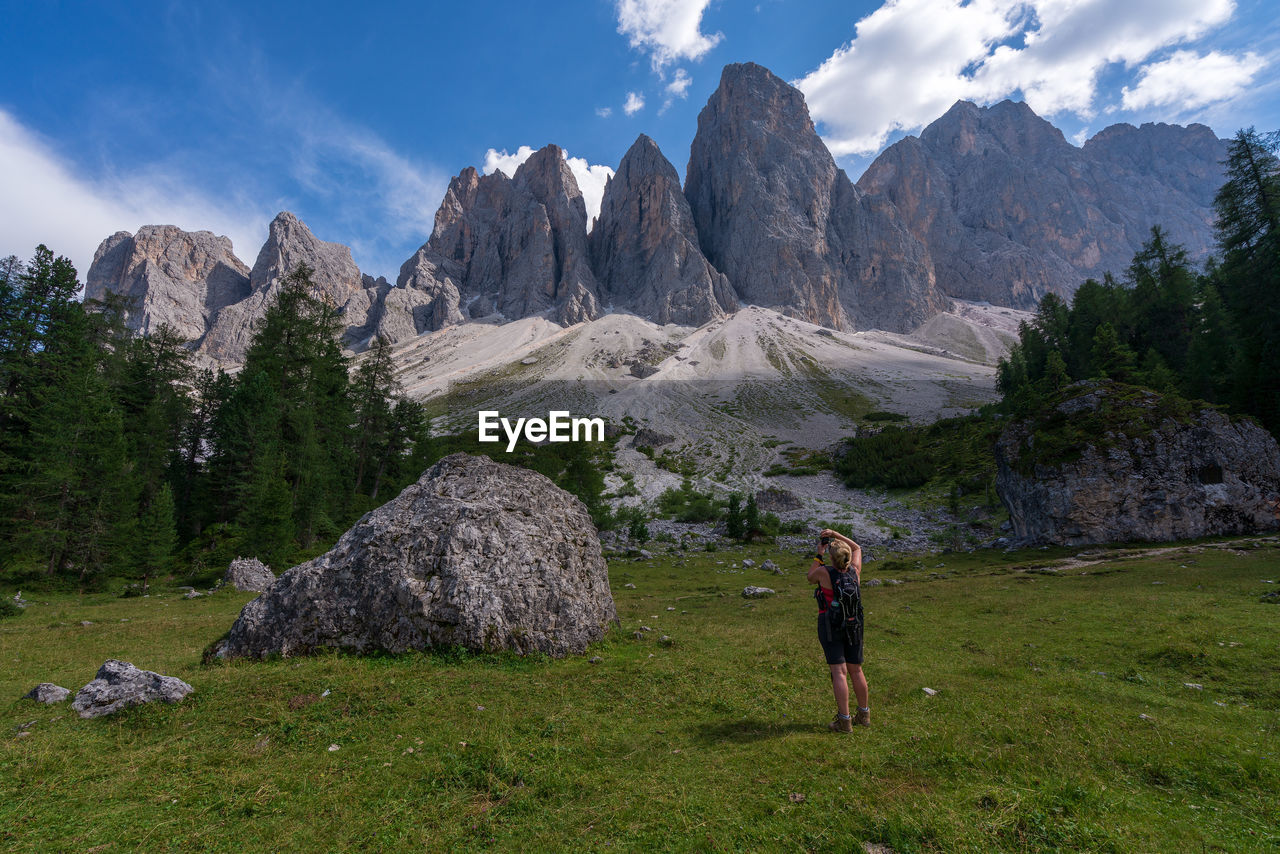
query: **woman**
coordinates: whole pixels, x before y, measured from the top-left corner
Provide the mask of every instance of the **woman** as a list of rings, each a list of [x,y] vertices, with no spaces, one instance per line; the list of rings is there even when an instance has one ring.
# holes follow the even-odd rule
[[[862,670],[863,654],[863,638],[861,620],[857,622],[857,629],[845,637],[832,638],[826,612],[832,600],[838,574],[852,572],[856,583],[860,584],[860,575],[862,560],[861,548],[856,542],[828,528],[821,532],[821,546],[807,575],[809,581],[820,586],[816,592],[819,605],[818,634],[830,670],[834,694],[837,705],[837,716],[829,725],[829,729],[839,732],[852,732],[854,725],[870,726],[870,718],[868,685]],[[851,684],[858,703],[856,716],[849,715],[849,690]],[[830,555],[834,566],[827,566],[821,558],[824,553]]]

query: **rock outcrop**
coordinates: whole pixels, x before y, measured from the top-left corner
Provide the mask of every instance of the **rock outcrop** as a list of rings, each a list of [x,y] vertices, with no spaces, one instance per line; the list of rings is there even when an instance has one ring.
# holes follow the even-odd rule
[[[269,589],[276,581],[276,575],[264,564],[256,558],[242,558],[238,557],[229,564],[222,580],[222,585],[231,587],[238,591],[262,593]]]
[[[245,299],[251,292],[249,269],[233,252],[230,239],[206,231],[188,232],[171,225],[143,226],[136,234],[118,232],[102,241],[86,276],[85,299],[103,300],[108,293],[119,294],[132,302],[125,316],[126,326],[135,331],[149,335],[164,324],[197,345],[204,336],[211,321],[224,307]]]
[[[310,267],[317,295],[339,309],[362,289],[362,276],[345,245],[321,241],[292,213],[285,211],[277,215],[270,225],[268,237],[250,273],[250,295],[241,301],[223,308],[214,319],[199,349],[220,362],[237,363],[242,361],[258,325],[279,292],[281,282],[302,263]]]
[[[467,320],[491,317],[512,320],[542,313],[565,325],[599,317],[600,307],[597,284],[589,263],[586,211],[582,195],[560,148],[549,144],[526,160],[511,178],[500,172],[482,176],[469,167],[452,180],[437,214],[431,239],[402,266],[395,289],[408,291],[402,301],[413,312],[413,324],[418,333]],[[383,320],[404,325],[405,310],[397,309],[402,320]],[[389,305],[382,316],[390,319],[394,314]]]
[[[41,704],[56,704],[64,701],[72,695],[70,690],[52,683],[40,683],[24,695],[24,699],[30,699]]]
[[[380,650],[395,653],[443,645],[480,650],[510,649],[522,654],[538,651],[557,656],[580,652],[601,636],[616,615],[598,535],[584,505],[539,473],[457,453],[440,461],[394,500],[363,517],[327,554],[285,572],[270,590],[247,605],[213,654],[222,657],[292,656],[332,647],[362,653]]]
[[[996,445],[998,495],[1008,508],[1015,535],[1025,541],[1073,545],[1133,541],[1162,541],[1253,532],[1280,527],[1276,502],[1280,497],[1280,447],[1268,432],[1250,420],[1233,420],[1213,410],[1182,412],[1154,393],[1107,383],[1088,382],[1072,385],[1045,418],[1013,423],[1003,431]]]
[[[940,289],[949,296],[1032,310],[1047,291],[1069,296],[1087,277],[1099,278],[1108,271],[1123,273],[1155,224],[1163,227],[1172,242],[1185,245],[1194,261],[1203,259],[1213,247],[1212,198],[1222,182],[1226,146],[1206,126],[1115,125],[1100,132],[1079,149],[1069,143],[1058,130],[1023,103],[1007,101],[983,108],[962,100],[916,137],[906,137],[883,151],[859,180],[858,187],[873,197],[891,200],[912,232],[930,248]]]
[[[838,167],[813,127],[802,94],[761,66],[749,63],[725,66],[719,87],[699,115],[697,133],[692,143],[685,188],[704,254],[729,280],[741,302],[773,308],[835,329],[878,328],[907,332],[948,305],[935,286],[933,265],[925,248],[899,220],[893,205],[882,198],[864,196]]]
[[[600,213],[590,237],[592,263],[598,277],[602,301],[610,308],[628,310],[656,322],[698,326],[737,309],[737,301],[727,278],[712,266],[701,252],[691,210],[681,188],[677,172],[652,139],[642,134],[627,152],[605,189]]]
[[[177,703],[193,690],[192,686],[179,679],[140,669],[128,662],[112,659],[105,662],[98,671],[95,679],[81,688],[72,704],[72,708],[82,718],[94,718],[114,713],[130,707],[157,701]]]

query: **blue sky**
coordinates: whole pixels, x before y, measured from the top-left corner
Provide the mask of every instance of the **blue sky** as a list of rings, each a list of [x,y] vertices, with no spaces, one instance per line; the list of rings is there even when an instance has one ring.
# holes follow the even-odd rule
[[[60,2],[5,0],[0,8],[0,253],[29,257],[38,241],[71,258],[84,275],[98,242],[112,232],[161,222],[230,235],[242,260],[251,265],[274,213],[291,209],[323,239],[349,244],[362,270],[394,279],[399,266],[426,238],[448,178],[466,166],[514,169],[522,148],[554,142],[566,149],[587,197],[598,200],[605,178],[640,132],[650,134],[683,175],[697,118],[727,62],[757,61],[803,89],[822,135],[853,178],[885,144],[919,130],[960,97],[986,104],[1008,97],[1024,99],[1078,143],[1113,122],[1204,122],[1226,137],[1242,126],[1280,129],[1280,31],[1272,3],[1259,0],[897,0],[887,3],[816,0],[597,0],[593,2],[384,3],[292,2]]]

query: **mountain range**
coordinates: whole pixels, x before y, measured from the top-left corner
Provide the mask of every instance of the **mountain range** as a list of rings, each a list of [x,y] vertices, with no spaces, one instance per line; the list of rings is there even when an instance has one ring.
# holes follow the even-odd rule
[[[916,137],[906,137],[886,149],[855,184],[836,164],[811,122],[802,94],[759,64],[730,64],[699,117],[684,182],[653,140],[642,134],[625,154],[605,190],[599,217],[589,224],[584,200],[561,149],[548,144],[509,175],[465,168],[449,184],[428,240],[402,265],[394,284],[360,272],[345,245],[318,240],[291,212],[278,214],[251,269],[237,259],[227,238],[163,225],[116,233],[102,242],[86,278],[87,298],[114,292],[133,298],[127,324],[143,333],[167,323],[189,339],[196,351],[221,364],[238,364],[283,276],[305,261],[322,296],[343,311],[346,344],[358,352],[380,337],[393,344],[468,321],[508,322],[536,316],[565,327],[613,313],[630,313],[660,325],[700,326],[752,305],[832,330],[910,332],[948,311],[956,299],[1030,310],[1045,293],[1070,294],[1084,279],[1123,270],[1157,223],[1196,260],[1206,258],[1212,246],[1212,197],[1221,183],[1226,144],[1204,125],[1113,125],[1077,147],[1024,104],[1007,101],[985,108],[961,101]]]

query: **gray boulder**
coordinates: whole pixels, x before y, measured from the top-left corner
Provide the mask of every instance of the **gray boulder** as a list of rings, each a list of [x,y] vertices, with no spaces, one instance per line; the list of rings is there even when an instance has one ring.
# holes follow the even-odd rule
[[[275,574],[264,564],[256,558],[242,558],[238,557],[229,564],[222,580],[223,586],[230,586],[239,591],[262,593],[269,589],[276,580]]]
[[[98,671],[96,678],[80,689],[71,707],[83,718],[93,718],[115,713],[123,709],[159,700],[168,703],[178,703],[194,689],[190,685],[179,679],[140,669],[128,662],[113,659],[105,662]]]
[[[53,704],[62,702],[71,696],[71,691],[52,683],[40,683],[23,697],[44,704]]]
[[[1158,395],[1099,382],[1084,382],[1069,387],[1053,410],[1041,419],[1015,422],[1003,430],[996,444],[997,490],[1009,513],[1017,540],[1072,545],[1133,541],[1163,541],[1255,532],[1280,527],[1273,501],[1280,489],[1280,446],[1267,431],[1248,419],[1234,420],[1214,410],[1179,412]],[[1095,437],[1086,444],[1063,451],[1047,443],[1047,435],[1069,421],[1077,434]]]
[[[775,590],[769,588],[757,586],[746,586],[742,592],[743,598],[763,598],[776,594]]]
[[[293,656],[331,647],[364,653],[380,650],[394,653],[453,645],[475,650],[509,649],[522,654],[538,651],[557,656],[581,652],[617,620],[598,534],[583,503],[537,472],[456,453],[440,461],[392,501],[362,518],[328,553],[284,573],[270,590],[247,604],[225,638],[211,651],[215,657]]]

